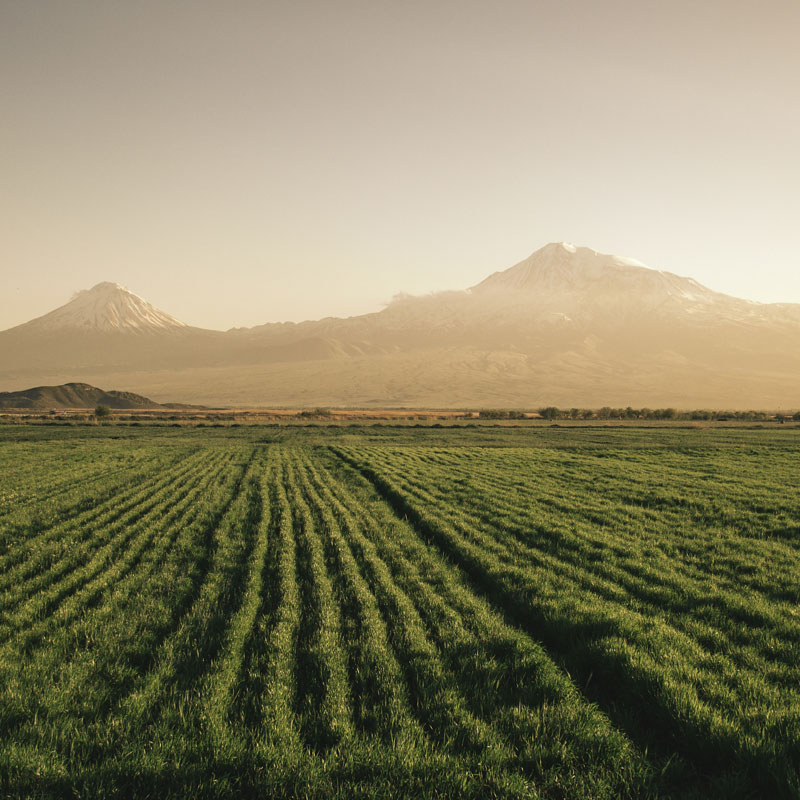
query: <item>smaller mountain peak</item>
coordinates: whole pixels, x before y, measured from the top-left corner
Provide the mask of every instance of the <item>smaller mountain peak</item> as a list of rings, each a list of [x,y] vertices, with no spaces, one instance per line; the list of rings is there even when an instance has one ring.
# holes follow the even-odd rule
[[[25,324],[29,329],[43,331],[67,330],[141,333],[153,333],[185,328],[185,324],[158,309],[125,287],[111,281],[103,281],[90,288],[76,292],[67,304],[37,319]]]

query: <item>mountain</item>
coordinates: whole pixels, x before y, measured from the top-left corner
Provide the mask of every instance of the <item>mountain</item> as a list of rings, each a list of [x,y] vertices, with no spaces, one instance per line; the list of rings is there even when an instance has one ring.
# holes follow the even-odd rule
[[[71,301],[49,313],[12,329],[30,334],[75,332],[134,333],[140,335],[151,335],[174,331],[181,331],[189,326],[156,308],[126,288],[112,282],[102,282],[90,289],[77,292]]]
[[[189,326],[153,306],[129,290],[117,284],[105,282],[78,293],[66,304],[40,317],[0,333],[0,385],[33,383],[44,378],[58,384],[75,375],[92,376],[98,382],[109,383],[101,378],[110,371],[151,370],[179,370],[208,363],[209,359],[225,357],[225,334]]]
[[[496,297],[504,307],[523,308],[527,314],[554,315],[580,325],[605,326],[614,320],[619,324],[638,318],[668,320],[674,324],[691,320],[693,325],[733,323],[771,324],[789,320],[800,323],[800,306],[758,303],[728,296],[714,291],[689,278],[650,268],[635,260],[601,253],[567,243],[549,244],[512,268],[493,274],[471,289],[469,293],[482,298]]]
[[[515,266],[491,275],[470,290],[473,295],[502,297],[504,301],[513,298],[531,308],[547,309],[561,313],[605,313],[624,305],[634,311],[650,311],[669,302],[684,308],[706,306],[728,301],[726,296],[713,292],[692,279],[649,268],[635,260],[602,254],[585,247],[577,247],[568,243],[555,243],[546,246]]]
[[[57,386],[41,386],[14,392],[0,392],[0,409],[20,409],[43,410],[67,408],[83,408],[88,409],[103,405],[113,409],[147,409],[164,407],[148,398],[129,392],[111,390],[106,391],[84,383],[69,383]]]
[[[800,305],[763,304],[719,294],[689,278],[647,267],[636,261],[565,243],[551,243],[510,268],[492,274],[471,288],[419,297],[401,296],[379,312],[344,319],[330,318],[300,323],[272,323],[222,333],[186,326],[115,284],[100,284],[47,315],[0,334],[0,388],[13,388],[23,382],[59,382],[77,374],[87,381],[135,387],[156,398],[177,397],[210,405],[508,407],[625,405],[659,407],[795,408],[800,405]]]

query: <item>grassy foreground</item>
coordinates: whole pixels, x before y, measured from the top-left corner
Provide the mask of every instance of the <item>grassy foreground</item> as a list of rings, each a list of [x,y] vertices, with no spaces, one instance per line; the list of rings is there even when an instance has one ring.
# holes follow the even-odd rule
[[[795,798],[800,791],[800,430],[550,427],[255,426],[248,428],[68,427],[0,426],[0,797],[256,797]]]

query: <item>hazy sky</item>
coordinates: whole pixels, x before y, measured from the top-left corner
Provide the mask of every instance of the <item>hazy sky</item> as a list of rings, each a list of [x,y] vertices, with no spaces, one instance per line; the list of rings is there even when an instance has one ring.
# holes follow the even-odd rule
[[[798,0],[522,0],[518,2],[453,0],[275,2],[0,0],[0,329],[22,322],[67,301],[74,290],[116,280],[189,324],[218,328],[376,311],[396,293],[467,287],[551,241],[567,240],[695,278],[715,289],[757,300],[800,302],[800,61]]]

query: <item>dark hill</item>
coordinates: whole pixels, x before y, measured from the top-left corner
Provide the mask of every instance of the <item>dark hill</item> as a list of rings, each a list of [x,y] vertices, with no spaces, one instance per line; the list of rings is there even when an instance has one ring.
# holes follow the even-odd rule
[[[58,386],[42,386],[15,392],[0,392],[0,408],[8,409],[13,408],[42,410],[66,408],[94,408],[98,405],[105,405],[113,409],[161,408],[165,407],[146,397],[130,392],[110,390],[106,391],[84,383],[69,383]]]

